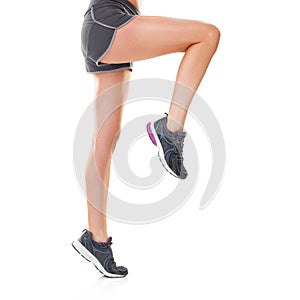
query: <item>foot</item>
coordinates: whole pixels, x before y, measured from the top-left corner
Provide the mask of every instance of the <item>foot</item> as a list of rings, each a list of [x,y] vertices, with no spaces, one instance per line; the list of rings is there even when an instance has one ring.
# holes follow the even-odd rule
[[[128,274],[128,269],[122,266],[117,266],[114,260],[112,251],[111,246],[112,242],[112,238],[108,236],[107,242],[97,242],[92,239],[92,233],[85,229],[84,229],[82,234],[79,239],[73,242],[72,245],[76,251],[88,261],[93,263],[100,272],[107,277],[115,278],[124,277]]]
[[[166,170],[177,178],[184,179],[186,178],[188,174],[183,164],[183,159],[182,155],[184,139],[186,135],[186,131],[177,131],[173,132],[168,129],[166,125],[167,121],[167,116],[153,122],[149,122],[147,125],[147,131],[150,138],[153,144],[158,147],[158,154],[161,161]]]

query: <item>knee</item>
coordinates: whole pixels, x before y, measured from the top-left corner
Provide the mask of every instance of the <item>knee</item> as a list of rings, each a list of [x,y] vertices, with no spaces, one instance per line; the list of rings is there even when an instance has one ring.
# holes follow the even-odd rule
[[[217,48],[219,43],[220,37],[221,36],[220,31],[216,26],[211,24],[207,24],[206,29],[206,36],[205,41],[211,45],[213,51],[215,51]]]

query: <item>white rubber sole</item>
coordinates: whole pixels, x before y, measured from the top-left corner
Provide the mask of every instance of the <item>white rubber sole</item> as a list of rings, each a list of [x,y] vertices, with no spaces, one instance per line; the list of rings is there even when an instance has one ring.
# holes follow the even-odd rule
[[[72,241],[72,245],[76,251],[88,261],[93,263],[96,268],[104,275],[111,278],[117,278],[124,277],[128,274],[124,275],[113,274],[106,271],[96,257],[91,253],[77,240],[73,242]]]
[[[152,122],[150,122],[150,128],[151,132],[153,135],[155,139],[158,149],[158,155],[161,162],[163,166],[169,173],[177,178],[179,178],[179,176],[175,174],[173,170],[169,167],[165,159],[164,154],[163,148],[161,144],[157,134],[156,135],[156,131],[154,127],[154,123]]]

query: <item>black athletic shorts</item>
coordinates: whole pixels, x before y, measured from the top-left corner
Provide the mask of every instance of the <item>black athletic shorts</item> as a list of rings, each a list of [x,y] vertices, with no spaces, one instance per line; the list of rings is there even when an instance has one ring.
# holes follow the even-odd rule
[[[127,0],[91,0],[87,10],[84,15],[84,19],[81,32],[81,48],[85,59],[86,71],[89,73],[101,73],[115,71],[123,69],[128,69],[132,72],[133,62],[128,62],[116,64],[108,64],[100,62],[102,58],[110,48],[114,40],[117,29],[125,25],[138,15],[140,15],[140,11],[131,3]]]

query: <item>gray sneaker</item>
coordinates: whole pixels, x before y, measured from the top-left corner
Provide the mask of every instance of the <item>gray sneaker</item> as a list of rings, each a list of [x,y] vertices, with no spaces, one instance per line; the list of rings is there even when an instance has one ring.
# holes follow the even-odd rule
[[[183,164],[183,159],[182,155],[184,139],[186,135],[186,131],[178,131],[172,132],[166,127],[167,119],[168,114],[165,112],[166,116],[154,122],[149,122],[146,127],[149,136],[153,144],[158,147],[158,155],[163,165],[168,172],[174,176],[181,179],[185,179],[188,174]]]
[[[78,239],[73,242],[72,243],[73,248],[83,257],[88,261],[93,263],[96,268],[104,275],[111,278],[125,277],[128,273],[127,268],[122,266],[117,266],[114,259],[111,247],[112,241],[111,237],[108,238],[107,242],[97,242],[92,239],[92,233],[84,228],[82,235]]]

